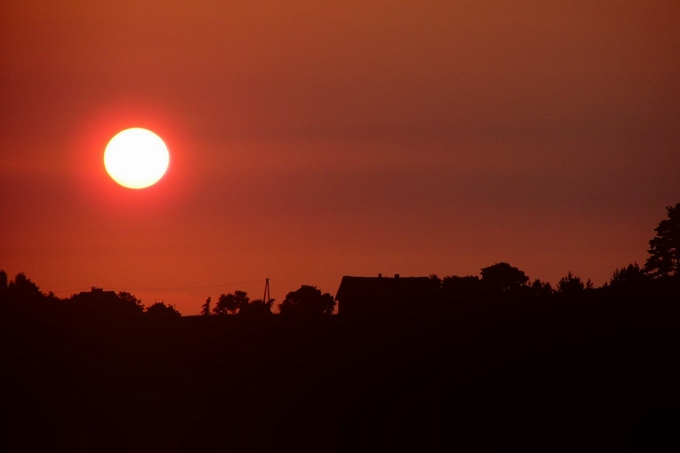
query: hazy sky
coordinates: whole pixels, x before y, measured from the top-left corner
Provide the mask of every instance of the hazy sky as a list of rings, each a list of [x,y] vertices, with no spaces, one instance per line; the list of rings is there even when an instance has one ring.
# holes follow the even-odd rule
[[[665,206],[680,202],[680,1],[403,1],[65,1],[36,2],[0,1],[0,267],[13,276],[22,270],[44,290],[63,296],[94,286],[133,292],[147,304],[159,299],[176,305],[183,314],[197,313],[206,297],[241,289],[261,298],[265,277],[270,277],[272,294],[280,303],[287,292],[308,283],[334,295],[343,275],[467,275],[504,260],[531,276],[554,283],[569,271],[602,285],[616,267],[644,260],[657,223],[666,216]],[[104,146],[117,131],[133,126],[148,127],[164,138],[171,152],[170,170],[156,186],[138,192],[120,187],[106,175],[103,165]]]

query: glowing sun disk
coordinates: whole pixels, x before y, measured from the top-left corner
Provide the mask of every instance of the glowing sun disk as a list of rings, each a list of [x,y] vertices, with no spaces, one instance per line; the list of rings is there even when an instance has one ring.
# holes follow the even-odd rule
[[[115,182],[127,188],[140,189],[148,187],[159,181],[165,173],[169,164],[169,155],[167,147],[160,137],[147,129],[139,128],[131,128],[122,131],[115,135],[107,144],[104,154],[104,164],[107,172]]]

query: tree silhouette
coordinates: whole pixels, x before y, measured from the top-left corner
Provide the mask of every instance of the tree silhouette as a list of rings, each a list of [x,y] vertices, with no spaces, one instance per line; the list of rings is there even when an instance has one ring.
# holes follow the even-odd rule
[[[315,315],[332,314],[336,302],[333,297],[328,293],[323,293],[314,286],[302,285],[298,290],[288,293],[282,303],[278,305],[282,315],[287,315],[291,314],[298,315]]]
[[[582,293],[585,289],[592,289],[593,283],[589,280],[584,284],[580,277],[573,275],[570,270],[567,275],[561,278],[557,285],[557,292],[561,294],[572,296]]]
[[[145,308],[141,300],[136,298],[133,294],[124,291],[120,291],[117,295],[121,301],[130,307],[134,307],[141,312],[143,312]]]
[[[535,295],[539,297],[548,296],[554,293],[554,290],[549,282],[544,282],[538,279],[535,279],[531,286],[532,289]]]
[[[446,276],[442,281],[442,292],[445,297],[449,297],[464,298],[479,295],[481,290],[481,282],[478,276]]]
[[[640,268],[637,263],[635,263],[615,270],[608,284],[612,287],[627,287],[640,286],[647,282],[649,278],[642,268]]]
[[[167,306],[163,301],[160,302],[156,302],[146,309],[146,313],[147,315],[160,318],[172,318],[181,317],[181,313],[172,305],[168,304]]]
[[[20,300],[30,302],[43,297],[44,296],[37,285],[28,278],[26,277],[24,273],[18,273],[13,281],[10,281],[7,288],[8,296],[16,300]]]
[[[211,297],[208,297],[205,302],[202,306],[201,309],[201,315],[205,316],[209,316],[210,314]]]
[[[517,268],[512,266],[505,262],[501,262],[481,269],[481,282],[488,288],[496,292],[506,292],[510,291],[514,292],[526,286],[529,280],[525,273]]]
[[[235,314],[244,306],[250,302],[246,292],[242,291],[235,291],[234,293],[224,294],[220,296],[216,305],[213,309],[213,312],[217,314],[226,314],[228,313]]]
[[[241,306],[238,314],[245,316],[263,316],[272,315],[271,307],[275,301],[274,299],[270,299],[268,302],[258,299],[259,300],[254,300]]]
[[[680,202],[673,207],[667,205],[668,218],[661,221],[655,229],[656,233],[655,237],[649,241],[650,248],[647,252],[651,255],[647,260],[644,268],[647,274],[654,278],[675,275],[680,275],[679,271],[680,259]]]
[[[7,274],[4,270],[0,270],[0,301],[4,301],[7,297],[8,289],[8,279]]]

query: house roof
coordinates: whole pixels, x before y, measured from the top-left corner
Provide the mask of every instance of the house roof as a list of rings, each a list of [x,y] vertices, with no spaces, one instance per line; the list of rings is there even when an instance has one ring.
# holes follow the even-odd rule
[[[336,294],[336,298],[339,302],[366,301],[390,298],[397,298],[411,296],[419,294],[426,294],[432,287],[432,280],[428,277],[401,277],[397,274],[394,278],[378,276],[379,277],[367,277],[345,276],[342,278],[340,286]]]
[[[88,300],[94,300],[99,301],[103,300],[114,301],[119,301],[120,299],[117,294],[113,291],[109,290],[105,291],[101,288],[92,287],[91,291],[84,291],[79,293],[75,295],[76,297]]]

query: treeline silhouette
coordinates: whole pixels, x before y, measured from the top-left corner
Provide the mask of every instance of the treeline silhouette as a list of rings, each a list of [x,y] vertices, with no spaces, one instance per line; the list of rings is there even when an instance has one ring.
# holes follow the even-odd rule
[[[348,295],[359,298],[371,289],[397,288],[397,292],[373,295],[369,309],[344,312],[343,302],[309,284],[288,293],[273,316],[271,300],[251,300],[243,290],[219,296],[214,305],[209,297],[202,306],[202,316],[181,316],[173,307],[161,302],[146,306],[132,294],[95,289],[62,299],[45,293],[23,273],[10,279],[0,271],[0,386],[5,394],[0,403],[7,420],[0,429],[0,443],[6,451],[310,451],[339,452],[404,450],[431,451],[655,451],[680,449],[676,431],[680,418],[680,279],[678,270],[680,204],[668,208],[668,218],[658,224],[645,265],[630,264],[614,270],[608,282],[599,288],[569,272],[554,285],[531,278],[505,261],[482,268],[479,275],[436,277],[411,280],[407,277],[350,278]],[[331,317],[337,302],[339,315]]]
[[[586,282],[570,271],[558,281],[554,288],[550,283],[536,279],[532,281],[523,271],[505,262],[500,262],[481,269],[480,276],[447,276],[441,279],[436,274],[430,275],[430,284],[402,294],[371,294],[372,299],[393,298],[376,304],[382,311],[393,309],[400,310],[421,309],[437,303],[459,303],[469,300],[483,301],[504,298],[550,298],[579,297],[596,288],[589,278]],[[11,281],[5,272],[0,270],[0,300],[30,305],[39,305],[40,310],[62,309],[66,312],[83,314],[99,310],[109,315],[137,315],[144,313],[151,317],[176,317],[181,315],[176,308],[161,301],[146,307],[132,294],[121,290],[114,298],[114,292],[94,288],[89,292],[83,292],[61,300],[52,293],[45,294],[40,291],[39,287],[21,272]],[[656,291],[677,285],[680,242],[680,203],[667,207],[668,218],[661,221],[655,230],[657,234],[650,242],[649,256],[643,268],[634,262],[614,270],[610,280],[598,289],[606,291],[643,290]],[[314,286],[302,285],[299,289],[288,293],[278,307],[281,315],[331,315],[337,303],[329,293],[323,293]],[[245,291],[238,290],[233,293],[221,294],[213,308],[210,296],[201,307],[201,315],[212,315],[237,314],[257,317],[270,315],[275,300],[251,300]]]
[[[147,307],[134,295],[123,290],[117,293],[94,287],[88,292],[81,292],[65,298],[59,298],[53,292],[43,293],[37,285],[23,273],[18,273],[14,279],[9,280],[5,271],[0,270],[0,303],[4,304],[4,308],[14,311],[22,311],[28,313],[54,316],[56,319],[69,316],[81,319],[104,316],[115,318],[126,318],[143,316],[147,318],[171,318],[180,317],[181,313],[172,305],[162,302],[155,302]]]
[[[380,295],[370,294],[369,298],[384,316],[388,311],[419,310],[432,308],[444,304],[464,304],[469,301],[481,303],[505,300],[538,300],[542,301],[572,299],[607,293],[618,294],[623,291],[656,292],[673,289],[678,283],[677,273],[673,271],[662,275],[653,276],[648,270],[635,263],[615,269],[609,281],[597,289],[590,280],[584,281],[570,271],[552,287],[551,283],[536,279],[531,281],[523,271],[505,262],[501,262],[481,269],[480,275],[438,277],[432,273],[427,286],[420,285],[417,292]],[[157,301],[147,307],[134,295],[125,291],[113,292],[94,288],[89,292],[83,292],[61,299],[52,293],[43,293],[37,285],[23,273],[18,273],[13,280],[8,279],[7,274],[0,270],[0,302],[29,312],[59,314],[79,317],[96,316],[160,318],[177,318],[182,314],[172,305]],[[246,292],[238,290],[233,293],[220,295],[215,306],[210,296],[201,307],[201,316],[228,315],[238,315],[258,318],[273,315],[271,309],[276,300],[251,300]],[[338,302],[328,293],[323,293],[313,285],[302,285],[299,289],[288,293],[282,303],[278,304],[281,316],[331,315]],[[371,313],[371,307],[366,307],[366,313]]]

